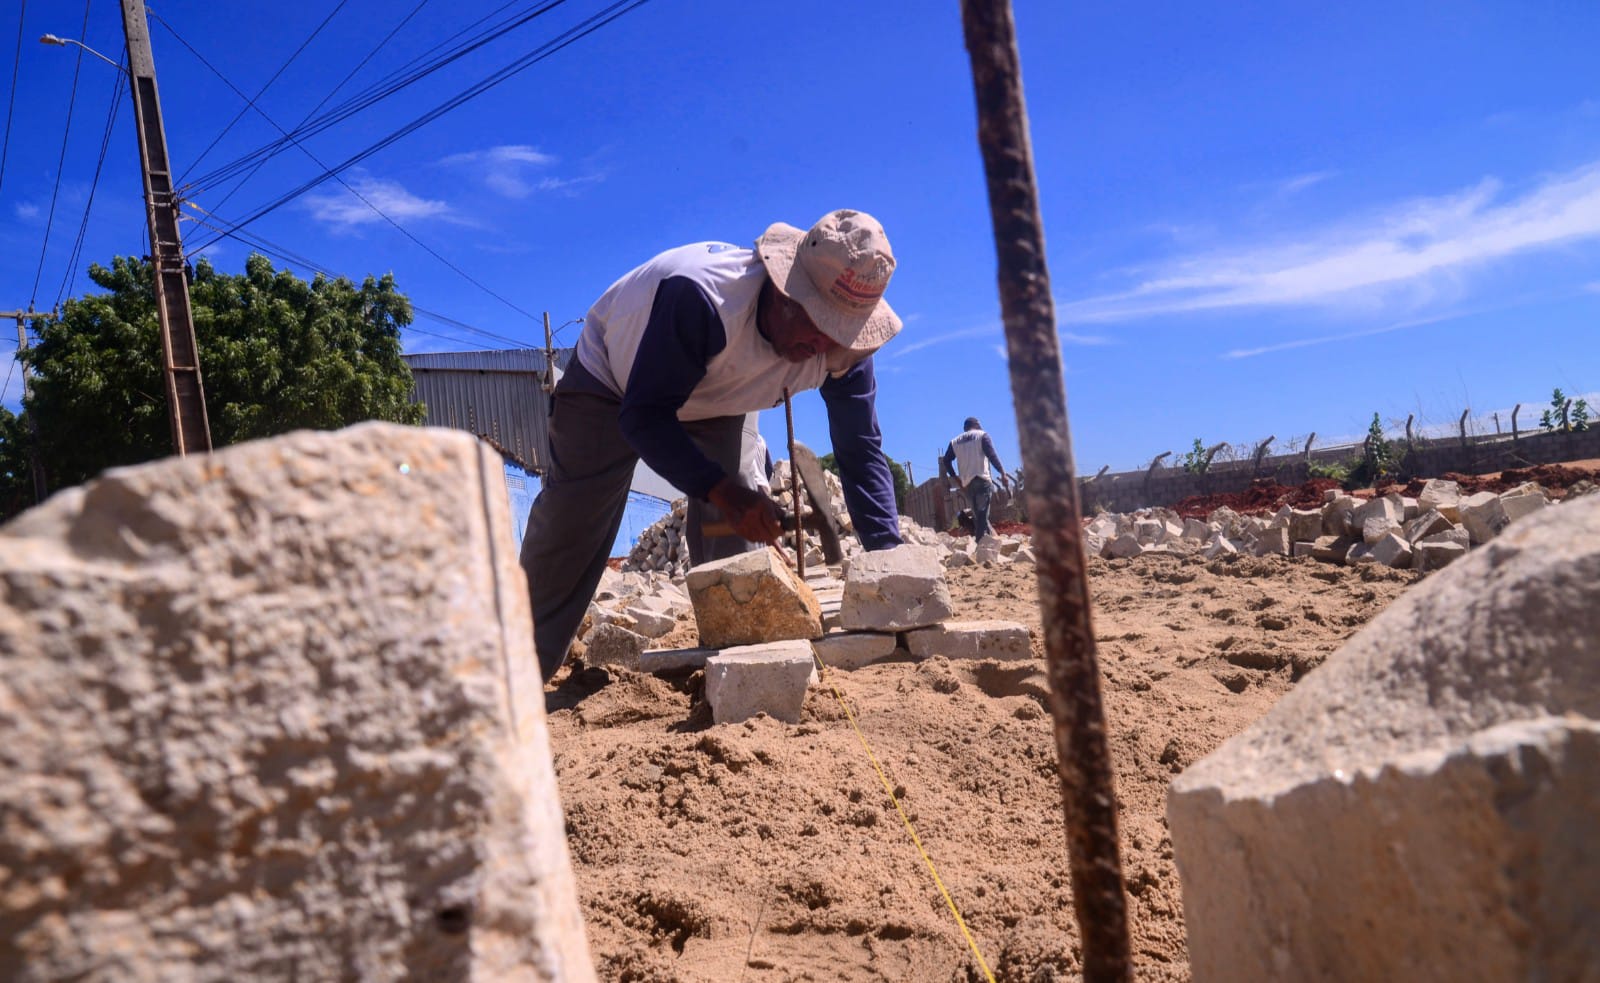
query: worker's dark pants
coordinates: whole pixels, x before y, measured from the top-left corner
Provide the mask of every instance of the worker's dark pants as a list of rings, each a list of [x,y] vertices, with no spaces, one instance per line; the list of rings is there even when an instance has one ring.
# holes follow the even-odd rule
[[[965,490],[972,506],[974,523],[973,536],[975,541],[980,540],[989,533],[989,512],[992,495],[992,483],[987,478],[975,477],[967,485]]]
[[[553,398],[549,426],[550,462],[543,486],[530,511],[520,559],[528,581],[536,648],[543,678],[548,680],[560,666],[596,591],[624,514],[638,456],[622,435],[618,421],[620,401],[612,397],[558,389]],[[729,416],[682,424],[696,445],[731,476],[739,473],[744,416]],[[692,542],[691,563],[748,551],[754,546],[735,536]],[[713,506],[690,499],[690,507],[704,522],[720,517]]]

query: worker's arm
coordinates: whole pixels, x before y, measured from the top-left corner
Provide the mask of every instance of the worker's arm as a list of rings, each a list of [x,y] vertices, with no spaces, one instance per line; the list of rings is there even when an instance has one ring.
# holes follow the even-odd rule
[[[1005,470],[996,452],[990,435],[985,431],[982,442],[982,449],[988,460],[994,467],[1002,481],[1007,480]]]
[[[947,446],[946,452],[940,459],[940,475],[947,478],[959,480],[955,467],[956,455],[952,440]]]
[[[772,542],[782,533],[778,510],[767,495],[741,485],[701,452],[678,421],[677,414],[704,376],[710,360],[726,347],[726,333],[718,312],[698,286],[685,277],[670,277],[659,283],[622,400],[618,421],[624,437],[650,468],[686,494],[713,503],[746,540]]]
[[[712,488],[726,476],[724,470],[698,449],[676,416],[705,375],[709,361],[726,346],[726,334],[717,311],[698,286],[685,277],[670,277],[658,284],[650,315],[622,395],[619,423],[624,437],[650,468],[686,494],[704,500]]]
[[[840,376],[827,379],[819,388],[828,412],[830,435],[841,478],[847,508],[860,541],[867,550],[887,549],[901,544],[893,480],[881,447],[882,441],[875,409],[875,376],[870,355]]]

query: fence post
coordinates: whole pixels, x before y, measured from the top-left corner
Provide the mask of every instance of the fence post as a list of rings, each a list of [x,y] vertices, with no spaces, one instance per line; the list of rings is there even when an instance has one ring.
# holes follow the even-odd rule
[[[1148,468],[1144,480],[1142,494],[1145,500],[1144,504],[1147,508],[1151,503],[1151,486],[1155,472],[1159,467],[1162,460],[1170,456],[1173,452],[1169,450],[1158,455],[1153,459]]]
[[[1513,409],[1511,417],[1513,442],[1515,444],[1519,442],[1520,436],[1518,422],[1518,416],[1522,405],[1519,402]]]
[[[1253,455],[1252,480],[1254,480],[1259,474],[1261,462],[1265,454],[1266,449],[1275,439],[1275,434],[1263,440],[1257,447]]]

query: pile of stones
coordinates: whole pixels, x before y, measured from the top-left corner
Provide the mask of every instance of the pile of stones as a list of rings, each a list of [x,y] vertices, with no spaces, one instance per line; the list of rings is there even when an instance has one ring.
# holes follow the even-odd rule
[[[1348,565],[1372,563],[1425,572],[1440,568],[1495,538],[1507,525],[1552,504],[1538,483],[1528,483],[1502,493],[1484,492],[1463,494],[1457,481],[1432,479],[1416,498],[1394,494],[1362,499],[1330,489],[1321,508],[1300,509],[1285,506],[1271,516],[1244,516],[1226,508],[1217,509],[1204,520],[1180,517],[1169,509],[1149,509],[1130,514],[1102,514],[1089,521],[1085,531],[1086,550],[1092,557],[1129,558],[1153,552],[1199,553],[1209,559],[1229,554],[1309,556],[1322,561]]]
[[[644,530],[622,565],[624,570],[635,572],[660,572],[680,576],[689,568],[688,549],[684,534],[686,526],[686,500],[679,499],[673,502],[670,513]]]
[[[704,668],[707,700],[716,723],[736,722],[761,713],[797,723],[808,687],[818,681],[816,664],[847,671],[888,659],[948,658],[1014,660],[1031,658],[1031,639],[1025,625],[1003,621],[951,622],[953,611],[943,573],[949,556],[969,553],[937,545],[938,537],[902,519],[907,543],[894,549],[848,556],[842,581],[825,566],[813,567],[803,582],[778,551],[765,549],[703,564],[677,579],[653,573],[607,571],[582,633],[584,664],[668,674]],[[690,649],[650,648],[652,642],[692,616],[698,629],[700,647]],[[995,562],[1012,563],[1022,547],[997,541],[974,548],[993,550]],[[1008,545],[1019,549],[1000,553]]]

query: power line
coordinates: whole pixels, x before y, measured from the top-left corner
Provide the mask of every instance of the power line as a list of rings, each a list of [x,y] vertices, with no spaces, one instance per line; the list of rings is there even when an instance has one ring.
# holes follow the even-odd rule
[[[509,65],[389,134],[381,140],[261,207],[237,224],[209,240],[202,249],[230,235],[238,228],[255,221],[345,170],[355,165],[455,108],[554,54],[644,4],[649,0],[619,0],[606,8]]]
[[[343,177],[335,174],[334,179],[378,216],[447,267],[490,296],[531,320],[538,320],[532,313],[528,312],[472,276],[401,225],[358,190],[345,181]],[[245,95],[226,77],[157,14],[157,18],[178,41],[220,80],[243,99]],[[326,170],[327,166],[297,139],[294,145],[320,168]],[[247,108],[254,108],[257,113],[281,133],[288,135],[278,123],[252,102]]]
[[[3,187],[3,179],[9,143],[17,87],[18,71],[20,67],[20,54],[22,47],[26,4],[26,0],[22,0],[19,11],[16,49],[14,60],[4,141],[0,146],[0,187]]]
[[[334,8],[267,81],[257,93],[255,97],[249,99],[246,106],[237,113],[190,166],[190,171],[198,165],[250,109],[255,107],[255,103],[319,34],[346,4],[349,0],[340,0]],[[182,185],[182,174],[176,184]],[[157,19],[167,23],[157,15]]]
[[[532,10],[505,20],[437,59],[407,74],[407,67],[426,57],[426,53],[323,115],[296,128],[294,136],[302,138],[314,135],[342,122],[364,109],[397,93],[484,45],[562,5],[567,0],[548,0]],[[202,188],[213,187],[257,161],[264,162],[286,149],[290,141],[281,137],[189,183]],[[480,23],[512,4],[508,3],[473,24]],[[472,29],[470,25],[451,39]]]
[[[0,387],[0,404],[3,404],[5,394],[8,390],[13,373],[19,360],[17,356],[13,356],[4,385]]]
[[[113,80],[113,90],[94,174],[78,232],[56,300],[55,307],[59,308],[63,298],[67,295],[75,281],[76,270],[81,257],[97,186],[107,154],[111,136],[114,126],[125,74],[119,70]],[[119,61],[119,69],[126,60],[126,51]]]
[[[77,53],[61,148],[41,252],[30,299],[30,309],[36,299],[50,237],[68,143],[79,75],[84,50],[80,44]],[[80,37],[87,36],[91,0],[85,0],[83,24],[80,33]]]
[[[334,272],[326,265],[254,233],[238,232],[232,237],[243,244],[284,261],[329,278],[344,279],[355,282],[353,278]],[[428,318],[519,349],[530,348],[526,341],[498,334],[411,303],[413,312]],[[470,346],[482,343],[425,331],[412,325],[406,329]],[[219,227],[206,219],[213,217],[226,224],[220,216],[189,217],[199,224],[215,230]],[[199,210],[197,206],[190,202],[191,209]]]
[[[384,48],[393,37],[423,9],[431,0],[420,0],[409,13],[337,84],[301,120],[296,126],[296,132],[304,127],[327,102],[331,99]],[[217,204],[217,208],[222,208],[238,190],[250,181],[268,161],[271,157],[264,157],[256,162],[249,172],[242,177]],[[156,13],[156,18],[171,31],[170,26]]]

